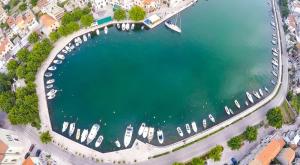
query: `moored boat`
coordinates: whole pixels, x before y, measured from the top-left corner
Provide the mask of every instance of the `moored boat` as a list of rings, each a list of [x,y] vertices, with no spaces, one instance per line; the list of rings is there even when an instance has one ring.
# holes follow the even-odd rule
[[[52,89],[45,95],[49,96],[55,94],[56,94],[57,90],[53,89]]]
[[[100,35],[100,33],[99,29],[96,29],[96,34],[99,35]]]
[[[226,113],[229,115],[230,115],[230,112],[228,107],[226,105],[225,108],[224,108]]]
[[[145,127],[142,135],[143,138],[146,138],[148,134],[149,128],[147,127]]]
[[[214,118],[210,113],[209,116],[208,116],[211,121],[214,122],[215,122],[215,119]]]
[[[56,64],[61,64],[62,62],[62,60],[53,60],[53,63]]]
[[[69,125],[69,122],[63,122],[62,133],[66,131]]]
[[[256,91],[254,91],[252,92],[254,96],[258,99],[260,99],[261,98],[258,92]]]
[[[56,95],[54,94],[50,95],[46,98],[49,100],[53,99],[53,97],[54,99]]]
[[[147,138],[148,138],[148,139],[149,144],[152,140],[154,136],[155,129],[153,127],[149,127],[149,130]]]
[[[132,23],[131,28],[131,30],[134,30],[135,25],[136,24]]]
[[[130,30],[130,24],[128,22],[125,26],[125,27],[127,31]]]
[[[230,113],[233,114],[235,113],[233,111],[230,107],[229,109]]]
[[[104,138],[101,134],[97,139],[95,143],[95,146],[96,148],[100,146],[101,145]]]
[[[249,105],[248,101],[245,101],[245,105],[248,106]]]
[[[66,54],[69,52],[64,49],[61,50],[61,51]]]
[[[100,125],[98,124],[93,124],[93,125],[88,135],[87,140],[87,144],[88,144],[93,141],[97,134],[100,128]]]
[[[87,139],[88,133],[88,129],[84,129],[82,132],[81,137],[81,143],[82,143]]]
[[[191,132],[191,130],[189,124],[185,124],[186,130],[189,135]]]
[[[176,32],[181,33],[181,29],[174,23],[173,23],[170,21],[166,21],[165,24],[165,26],[172,30]]]
[[[117,141],[116,139],[115,144],[119,149],[121,146],[121,145],[118,139]]]
[[[138,131],[138,135],[141,136],[142,135],[146,125],[145,123],[142,123]]]
[[[122,26],[122,31],[125,31],[126,29],[125,25],[126,26],[123,22],[121,26]]]
[[[205,129],[207,126],[206,118],[205,120],[204,118],[202,124],[203,122],[203,128]]]
[[[80,129],[77,129],[76,136],[76,140],[79,140],[80,136]]]
[[[259,92],[262,97],[264,95],[262,89],[259,89]]]
[[[197,127],[196,122],[193,121],[191,124],[192,125],[192,129],[196,134],[197,130]]]
[[[50,84],[45,87],[48,89],[49,89],[53,87],[53,84]]]
[[[246,92],[246,95],[248,99],[251,103],[254,103],[252,96],[249,92]]]
[[[269,91],[267,87],[263,88],[265,89],[265,91],[269,93]]]
[[[104,28],[104,33],[107,34],[108,33],[108,29],[106,25]]]
[[[117,29],[120,29],[120,24],[118,22],[116,25]]]
[[[272,73],[276,78],[278,76],[276,72],[273,70]]]
[[[51,77],[53,74],[50,72],[46,72],[44,76],[47,77]]]
[[[83,41],[86,42],[87,41],[87,37],[84,33],[83,37]]]
[[[180,127],[177,127],[177,131],[180,136],[183,137],[183,133]]]
[[[51,71],[56,70],[56,66],[52,65],[54,66],[51,66],[47,69]]]
[[[49,79],[51,80],[47,80],[46,83],[47,84],[51,84],[55,82],[55,79]]]
[[[157,137],[160,144],[162,144],[164,141],[163,131],[162,130],[158,130],[157,133]]]
[[[133,130],[133,126],[132,128],[131,124],[127,126],[124,137],[124,144],[125,148],[128,147],[129,143],[130,144],[132,138]]]
[[[240,108],[240,105],[238,101],[236,99],[234,102],[237,108]]]
[[[69,132],[68,135],[71,136],[72,136],[75,130],[75,123],[71,123],[69,128]]]
[[[58,54],[57,57],[62,60],[66,59],[65,58],[65,56],[61,54]]]

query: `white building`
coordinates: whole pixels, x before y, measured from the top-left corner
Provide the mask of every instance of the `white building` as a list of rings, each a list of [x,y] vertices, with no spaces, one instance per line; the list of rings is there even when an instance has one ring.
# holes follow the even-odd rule
[[[102,9],[107,6],[107,1],[105,0],[93,0],[91,1],[94,12],[95,11],[103,10]]]
[[[24,142],[22,142],[16,134],[12,131],[0,128],[0,164],[3,165],[7,164],[8,165],[21,164],[24,156],[25,154],[25,149]]]

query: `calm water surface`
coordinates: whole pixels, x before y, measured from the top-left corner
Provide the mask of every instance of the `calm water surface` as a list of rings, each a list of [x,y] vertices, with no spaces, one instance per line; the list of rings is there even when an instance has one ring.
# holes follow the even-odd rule
[[[120,32],[114,28],[109,28],[109,33],[105,36],[102,30],[100,36],[95,36],[70,54],[54,73],[55,83],[55,88],[60,90],[55,99],[48,102],[53,129],[60,133],[63,121],[76,122],[76,127],[89,130],[94,123],[100,123],[101,128],[98,134],[104,135],[104,140],[99,150],[105,152],[116,150],[114,143],[118,138],[123,145],[123,137],[127,125],[132,124],[134,128],[134,137],[135,139],[140,124],[145,121],[148,126],[163,129],[165,137],[165,145],[181,140],[176,131],[176,127],[181,126],[186,138],[187,134],[183,125],[196,120],[198,128],[202,131],[202,119],[208,119],[208,114],[212,113],[218,123],[228,118],[224,110],[225,105],[231,106],[235,113],[239,112],[232,102],[237,98],[244,109],[245,91],[257,90],[266,86],[272,91],[273,87],[270,83],[272,77],[271,70],[271,49],[272,29],[270,25],[271,15],[270,8],[265,1],[257,0],[248,1],[244,0],[210,0],[208,1],[200,1],[194,6],[186,10],[181,14],[182,22],[182,35],[172,32],[163,25],[151,30],[124,32]],[[156,135],[151,143],[158,145]],[[89,145],[94,148],[94,141]],[[208,127],[213,125],[209,120]]]

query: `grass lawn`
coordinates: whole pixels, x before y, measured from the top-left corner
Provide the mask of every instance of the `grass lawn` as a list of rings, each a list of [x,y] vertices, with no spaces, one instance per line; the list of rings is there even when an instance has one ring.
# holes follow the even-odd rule
[[[288,124],[293,122],[294,121],[296,117],[292,110],[289,108],[287,101],[284,101],[282,105],[280,107],[284,120],[284,123]]]

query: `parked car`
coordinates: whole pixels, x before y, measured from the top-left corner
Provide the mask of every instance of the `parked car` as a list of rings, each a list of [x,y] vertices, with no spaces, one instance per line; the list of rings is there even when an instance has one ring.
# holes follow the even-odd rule
[[[41,153],[41,150],[39,148],[36,152],[36,157],[39,157]]]
[[[30,152],[27,152],[24,157],[24,159],[26,159],[30,156]]]
[[[29,153],[30,151],[31,153],[34,148],[35,146],[36,145],[32,144],[29,149]]]
[[[234,165],[238,165],[238,161],[234,158],[231,158],[232,164]]]

